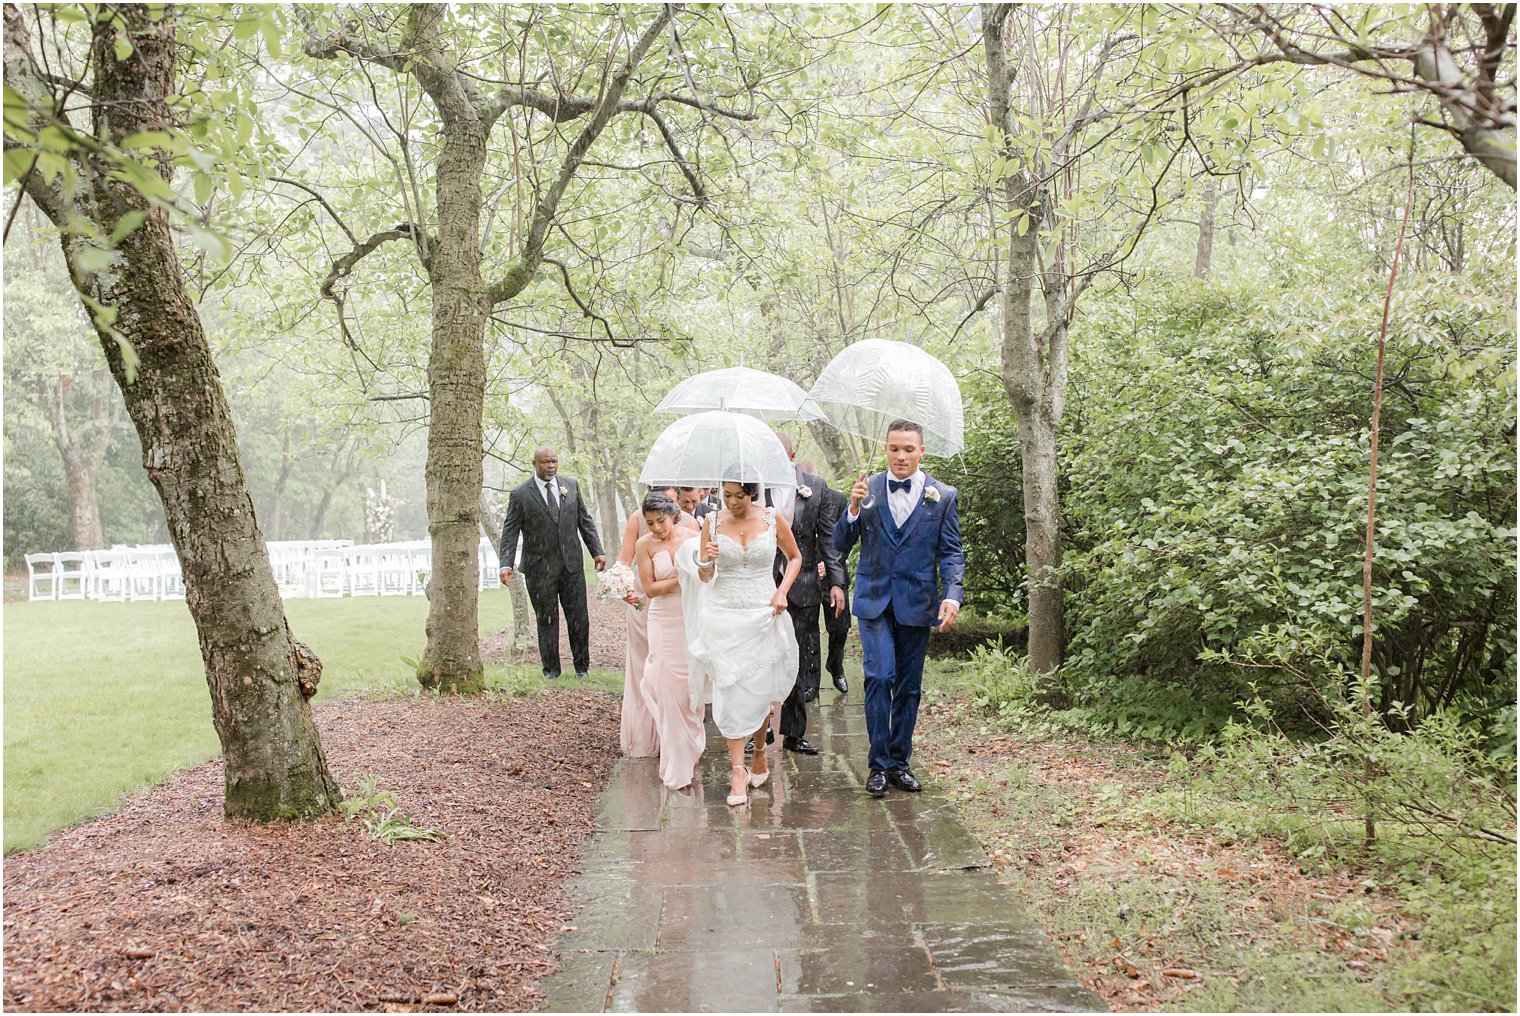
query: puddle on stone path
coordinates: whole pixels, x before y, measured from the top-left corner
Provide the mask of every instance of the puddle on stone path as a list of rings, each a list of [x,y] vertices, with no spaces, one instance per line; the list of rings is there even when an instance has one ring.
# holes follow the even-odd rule
[[[860,704],[824,690],[831,703],[809,707],[809,737],[824,750],[817,757],[784,753],[778,740],[769,750],[773,778],[742,807],[728,808],[725,746],[709,722],[707,753],[690,790],[669,793],[660,785],[655,760],[626,758],[619,764],[600,803],[598,831],[587,845],[582,872],[571,888],[579,906],[572,930],[556,943],[564,966],[544,983],[547,1011],[743,1011],[828,1012],[1097,1011],[1104,1006],[1064,968],[1057,952],[988,869],[987,856],[931,781],[923,794],[872,798],[864,792],[866,738]]]

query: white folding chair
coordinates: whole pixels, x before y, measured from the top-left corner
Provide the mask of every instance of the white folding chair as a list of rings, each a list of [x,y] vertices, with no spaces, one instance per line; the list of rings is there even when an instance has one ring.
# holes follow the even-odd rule
[[[426,595],[426,588],[431,576],[431,541],[417,541],[408,545],[409,557],[409,569],[412,579],[411,595]]]
[[[146,547],[127,551],[127,567],[129,579],[129,599],[136,601],[155,601],[160,599],[162,586],[161,566],[156,548]]]
[[[400,595],[410,595],[415,581],[415,576],[411,568],[410,548],[403,544],[387,544],[374,547],[376,566],[376,584],[378,593],[383,596]]]
[[[348,590],[350,596],[371,596],[379,594],[379,572],[380,556],[378,548],[374,545],[354,545],[344,549],[348,570]]]
[[[102,601],[125,601],[128,597],[131,584],[126,552],[114,550],[89,551],[90,597]]]
[[[90,578],[88,555],[80,552],[61,552],[54,555],[57,592],[57,600],[83,600],[87,597]]]
[[[25,561],[28,573],[28,593],[30,601],[58,599],[58,580],[56,555],[51,553],[25,554]]]
[[[306,592],[308,596],[319,598],[343,597],[346,593],[348,585],[348,564],[346,556],[342,550],[331,548],[316,551],[308,561],[306,575]]]
[[[181,565],[176,553],[171,547],[157,551],[157,561],[160,599],[184,599],[186,594]]]
[[[479,540],[478,557],[480,573],[479,588],[482,590],[501,587],[496,555],[487,537],[483,536]]]

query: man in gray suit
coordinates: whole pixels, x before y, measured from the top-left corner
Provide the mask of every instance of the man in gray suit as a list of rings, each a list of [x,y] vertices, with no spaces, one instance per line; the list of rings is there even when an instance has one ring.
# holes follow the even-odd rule
[[[560,676],[559,609],[563,606],[577,678],[586,679],[589,669],[589,619],[581,540],[592,555],[596,571],[604,570],[607,561],[596,530],[575,480],[559,477],[557,453],[550,447],[536,449],[533,460],[535,475],[512,491],[500,541],[500,576],[504,585],[512,578],[519,535],[523,536],[522,568],[537,622],[538,646],[546,680]]]

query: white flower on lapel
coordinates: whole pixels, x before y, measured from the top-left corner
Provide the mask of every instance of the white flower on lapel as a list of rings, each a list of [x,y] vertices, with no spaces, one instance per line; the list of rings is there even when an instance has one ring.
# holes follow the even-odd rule
[[[937,503],[941,500],[939,490],[932,486],[927,486],[924,496],[925,500],[931,503]]]
[[[808,485],[797,485],[796,492],[798,497],[804,499],[811,498],[813,491]]]
[[[568,496],[568,491],[567,487],[562,484],[558,488],[561,499]]]

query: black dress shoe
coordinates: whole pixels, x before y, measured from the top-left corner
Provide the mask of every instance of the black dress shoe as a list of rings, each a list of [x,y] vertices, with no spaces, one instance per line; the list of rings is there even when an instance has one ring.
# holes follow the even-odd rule
[[[840,694],[845,694],[849,690],[844,676],[842,673],[831,678],[833,685]]]
[[[887,780],[894,786],[906,792],[916,793],[922,791],[922,786],[908,769],[904,768],[899,770],[895,770],[887,774]]]
[[[886,774],[879,770],[871,770],[865,785],[866,791],[873,796],[880,797],[885,794],[887,779]]]
[[[552,680],[556,679],[560,676],[560,672],[555,672],[543,671],[543,678],[546,680]]]
[[[752,755],[755,749],[754,739],[750,738],[746,743],[744,751],[746,755]]]
[[[582,670],[578,670],[576,673],[576,678],[580,680],[587,680],[589,676],[587,671]]]
[[[809,703],[817,700],[818,696],[818,691],[815,689],[808,689],[802,693],[802,701],[805,703]]]
[[[785,750],[808,755],[819,755],[819,749],[803,737],[785,737],[783,743]]]

